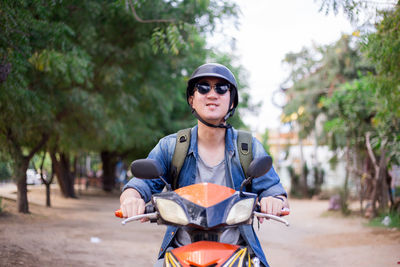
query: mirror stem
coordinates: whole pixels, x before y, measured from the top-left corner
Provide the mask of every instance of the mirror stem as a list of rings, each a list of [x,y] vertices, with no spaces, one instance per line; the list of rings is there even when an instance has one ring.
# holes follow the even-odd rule
[[[167,191],[172,191],[171,185],[168,183],[167,182],[164,178],[160,176],[159,178],[163,181],[167,189]]]
[[[249,183],[249,181],[250,183],[252,179],[253,178],[249,177],[243,181],[240,188],[240,196],[242,197],[246,196],[243,194],[243,187]]]

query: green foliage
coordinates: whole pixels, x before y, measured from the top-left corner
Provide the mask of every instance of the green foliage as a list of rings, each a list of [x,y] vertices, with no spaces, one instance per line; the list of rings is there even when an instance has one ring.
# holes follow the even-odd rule
[[[400,214],[395,212],[393,213],[383,214],[378,216],[378,217],[372,219],[368,224],[370,226],[376,227],[380,227],[395,228],[400,229]],[[389,218],[390,223],[388,225],[384,225],[383,222],[385,219],[385,217]]]
[[[370,1],[356,0],[344,0],[340,1],[334,0],[319,0],[320,3],[321,1],[320,11],[324,11],[326,15],[332,12],[336,15],[341,11],[347,16],[350,21],[358,21],[358,16],[362,10],[368,8],[368,2]]]
[[[332,149],[342,148],[346,147],[348,141],[350,141],[349,145],[363,147],[365,146],[365,141],[364,137],[366,132],[371,130],[371,120],[376,113],[377,100],[374,95],[373,88],[370,83],[370,79],[365,77],[359,80],[344,84],[341,88],[337,90],[329,97],[322,98],[320,104],[326,109],[329,120],[324,125],[326,133],[330,133],[329,140]]]
[[[282,87],[291,86],[285,91],[290,100],[283,109],[282,121],[285,123],[291,123],[296,122],[300,129],[300,137],[304,138],[310,135],[315,127],[314,123],[319,115],[325,113],[325,111],[320,104],[321,98],[328,96],[345,82],[355,80],[361,73],[365,72],[371,68],[362,61],[358,46],[353,44],[353,39],[347,35],[343,35],[341,39],[332,45],[322,46],[314,46],[312,49],[304,48],[298,53],[288,53],[284,60],[290,69],[290,73],[288,79],[283,83]]]
[[[11,178],[11,168],[9,163],[7,162],[0,161],[0,182],[3,181],[9,181]]]
[[[342,11],[353,24],[360,23],[364,26],[369,24],[373,24],[372,19],[376,19],[379,14],[378,13],[382,10],[394,8],[396,4],[391,1],[377,1],[355,0],[319,0],[315,2],[320,2],[320,11],[324,11],[326,15],[332,12],[336,15]]]
[[[347,165],[346,180],[342,195],[344,211],[346,213],[347,187],[348,178],[360,176],[364,177],[367,169],[369,177],[378,177],[371,166],[364,165],[368,160],[366,144],[366,136],[371,136],[371,145],[376,158],[387,159],[387,167],[393,164],[399,164],[400,148],[400,67],[398,63],[400,59],[400,2],[379,13],[382,19],[375,24],[376,30],[359,38],[359,32],[352,37],[345,35],[337,42],[329,46],[306,48],[297,53],[287,53],[285,61],[290,68],[290,75],[283,85],[286,90],[289,101],[283,111],[282,122],[298,125],[300,138],[308,137],[314,132],[315,124],[318,118],[323,118],[325,131],[319,136],[318,141],[329,145],[334,150],[345,148]],[[347,0],[322,0],[321,9],[328,13],[332,10],[337,13],[342,9],[354,23],[358,20],[360,12],[368,10],[367,4],[376,4],[372,2]],[[374,201],[385,197],[374,194]]]
[[[377,26],[377,31],[369,35],[366,43],[364,49],[368,57],[375,65],[377,70],[371,82],[375,90],[376,104],[376,115],[373,121],[377,134],[381,140],[386,139],[390,148],[389,155],[392,161],[398,162],[400,155],[400,91],[400,67],[397,63],[400,59],[400,5],[397,5],[395,9],[383,12],[383,20]]]
[[[294,166],[289,165],[287,168],[290,176],[291,182],[290,196],[295,197],[301,197],[300,179],[300,175],[296,173],[293,167]]]
[[[381,12],[383,19],[376,27],[376,32],[369,34],[362,45],[363,56],[370,61],[374,68],[369,74],[365,73],[355,82],[347,85],[341,90],[329,97],[322,99],[321,105],[328,109],[330,119],[325,125],[326,130],[335,133],[336,138],[331,143],[335,147],[344,147],[344,143],[339,141],[346,137],[352,137],[352,146],[356,143],[361,144],[365,143],[364,136],[367,131],[372,131],[375,137],[373,140],[377,148],[383,140],[388,142],[389,151],[388,156],[394,163],[400,155],[399,145],[400,135],[399,137],[400,128],[400,68],[397,63],[400,59],[400,35],[399,31],[400,19],[400,8],[398,4],[395,8]],[[343,2],[337,1],[341,4],[357,4],[356,1]]]
[[[19,0],[0,2],[2,34],[0,38],[0,63],[11,63],[12,69],[5,82],[0,84],[0,148],[7,153],[17,150],[26,151],[38,144],[43,135],[50,136],[46,148],[77,153],[106,150],[133,157],[144,157],[161,136],[192,125],[196,123],[187,106],[185,92],[187,79],[195,68],[209,60],[215,60],[230,65],[231,57],[227,55],[218,55],[206,48],[205,35],[214,29],[216,23],[226,18],[236,18],[238,11],[237,6],[229,1],[131,1],[127,0],[113,1],[33,1]],[[236,127],[244,124],[236,115],[232,122]],[[233,70],[237,76],[243,71],[240,67]],[[241,108],[247,108],[247,101],[243,101]]]

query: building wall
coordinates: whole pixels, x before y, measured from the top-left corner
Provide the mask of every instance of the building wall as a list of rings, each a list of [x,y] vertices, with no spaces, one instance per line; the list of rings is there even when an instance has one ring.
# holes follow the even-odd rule
[[[290,188],[290,176],[288,171],[288,167],[291,166],[295,169],[296,173],[300,173],[301,169],[301,148],[297,134],[293,132],[283,133],[276,131],[271,131],[269,137],[268,143],[270,147],[270,152],[274,160],[274,166],[281,178],[282,183],[288,191]],[[325,173],[324,182],[321,189],[329,190],[340,187],[343,185],[345,177],[345,168],[344,153],[339,153],[339,162],[333,169],[329,161],[333,156],[333,152],[329,150],[328,146],[315,146],[312,139],[309,138],[302,141],[302,146],[304,161],[310,171],[308,177],[308,185],[312,184],[313,177],[312,172],[312,168],[316,165],[322,167]],[[350,181],[350,187],[355,189],[355,185]]]

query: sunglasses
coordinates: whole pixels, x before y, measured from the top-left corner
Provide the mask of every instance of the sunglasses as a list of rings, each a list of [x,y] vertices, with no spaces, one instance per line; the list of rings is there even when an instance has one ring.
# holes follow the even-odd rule
[[[210,91],[212,86],[208,83],[206,82],[202,82],[200,83],[196,83],[195,87],[200,94],[206,94]],[[223,95],[230,89],[230,84],[224,83],[218,83],[214,85],[214,89],[218,94]]]

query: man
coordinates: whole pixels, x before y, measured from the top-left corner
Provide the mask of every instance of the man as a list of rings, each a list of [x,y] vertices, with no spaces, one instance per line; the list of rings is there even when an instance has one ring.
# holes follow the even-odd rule
[[[178,178],[178,188],[199,182],[210,182],[230,187],[239,190],[242,182],[245,178],[239,159],[237,145],[238,132],[225,122],[233,114],[238,104],[238,97],[237,84],[234,76],[228,68],[222,65],[214,63],[209,63],[201,66],[195,70],[188,82],[187,91],[187,101],[198,121],[197,126],[191,129],[190,145],[183,165]],[[159,179],[151,180],[141,180],[133,177],[125,187],[120,199],[124,218],[144,213],[145,202],[149,201],[152,194],[160,192],[164,186],[163,182]],[[258,194],[262,212],[275,215],[280,215],[282,208],[287,205],[286,193],[281,184],[278,176],[272,167],[267,174],[252,181],[252,192]],[[221,242],[238,244],[244,242],[249,244],[254,253],[264,265],[268,265],[258,240],[251,225],[243,225],[236,228],[229,229],[221,235]],[[158,161],[164,172],[164,178],[172,184],[171,171],[171,164],[176,142],[176,133],[161,139],[157,145],[150,153],[148,157]],[[184,230],[169,226],[160,250],[159,258],[163,258],[166,248],[184,245],[190,242]],[[253,158],[265,156],[266,152],[257,140],[253,138],[252,146]]]

